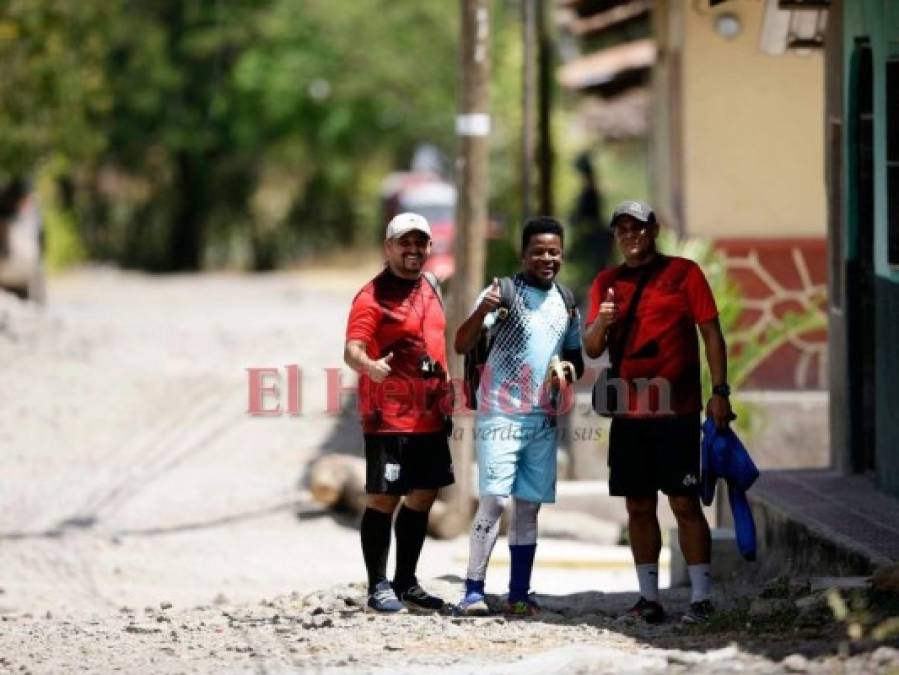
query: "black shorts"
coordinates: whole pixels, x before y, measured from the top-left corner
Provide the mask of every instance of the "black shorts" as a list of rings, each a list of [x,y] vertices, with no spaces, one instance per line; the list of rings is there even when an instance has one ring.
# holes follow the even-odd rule
[[[609,444],[610,494],[616,496],[654,496],[659,489],[667,495],[682,496],[698,494],[700,474],[700,413],[686,415],[646,418],[631,418],[617,417],[612,420]]]
[[[454,483],[454,471],[446,434],[441,432],[424,434],[365,434],[366,473],[366,493],[404,495],[415,489],[437,489]]]

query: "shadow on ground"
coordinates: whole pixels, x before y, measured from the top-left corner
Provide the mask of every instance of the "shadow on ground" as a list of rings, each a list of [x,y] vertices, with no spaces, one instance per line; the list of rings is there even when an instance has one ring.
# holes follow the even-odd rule
[[[296,517],[300,522],[304,522],[326,518],[347,529],[359,530],[360,526],[360,515],[347,511],[342,511],[324,507],[320,507],[316,505],[310,508],[297,510]]]
[[[889,641],[859,640],[850,642],[847,637],[846,625],[829,617],[821,617],[815,625],[798,621],[796,617],[786,614],[759,618],[750,615],[750,605],[758,589],[747,588],[744,593],[714,598],[717,611],[712,620],[703,625],[686,624],[681,618],[688,607],[689,589],[662,589],[660,599],[667,612],[666,620],[660,625],[649,625],[627,613],[638,599],[638,594],[631,592],[604,593],[600,591],[589,591],[563,595],[535,595],[541,609],[537,617],[509,620],[553,626],[586,626],[630,637],[647,647],[684,652],[707,652],[725,649],[735,645],[741,652],[761,656],[776,662],[794,654],[800,654],[809,659],[865,653],[884,645],[899,647],[899,637]],[[487,595],[488,606],[496,616],[502,616],[503,596]],[[461,589],[462,579],[452,574],[438,578]]]

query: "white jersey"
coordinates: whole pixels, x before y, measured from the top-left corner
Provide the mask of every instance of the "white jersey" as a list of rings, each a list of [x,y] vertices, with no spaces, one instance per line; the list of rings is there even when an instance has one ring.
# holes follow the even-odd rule
[[[562,350],[579,350],[581,339],[580,316],[570,317],[563,297],[556,285],[546,289],[528,284],[520,274],[513,278],[515,290],[513,302],[505,319],[498,319],[496,310],[485,317],[484,327],[495,332],[495,337],[482,374],[478,394],[478,414],[520,415],[546,414],[545,390],[543,386],[552,356],[561,355]],[[475,304],[476,308],[490,288],[480,292]]]

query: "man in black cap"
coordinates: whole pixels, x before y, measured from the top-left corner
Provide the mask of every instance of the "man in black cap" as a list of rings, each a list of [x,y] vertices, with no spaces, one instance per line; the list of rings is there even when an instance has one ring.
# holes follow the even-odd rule
[[[663,621],[665,614],[658,596],[658,561],[661,548],[661,534],[656,511],[658,490],[666,494],[677,521],[681,548],[686,559],[692,587],[691,606],[682,618],[690,622],[706,622],[712,611],[709,586],[710,532],[698,498],[700,463],[700,414],[703,408],[697,326],[703,339],[713,387],[705,410],[719,428],[725,428],[733,418],[726,379],[727,357],[716,304],[707,280],[696,262],[683,258],[663,255],[655,249],[659,227],[652,209],[644,202],[629,200],[617,205],[610,224],[625,261],[618,267],[601,271],[593,281],[584,347],[587,354],[594,359],[609,348],[616,396],[608,396],[607,403],[615,402],[609,444],[610,494],[626,497],[630,543],[638,575],[641,597],[631,611],[651,624]]]

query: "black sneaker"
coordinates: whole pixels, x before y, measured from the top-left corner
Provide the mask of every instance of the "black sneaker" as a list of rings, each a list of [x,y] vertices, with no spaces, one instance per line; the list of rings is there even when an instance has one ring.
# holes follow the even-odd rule
[[[686,623],[697,624],[703,624],[708,622],[714,613],[714,607],[710,600],[705,600],[691,603],[688,610],[682,617],[682,621]]]
[[[446,603],[440,598],[429,594],[416,582],[404,590],[398,591],[397,595],[400,601],[409,609],[415,611],[422,611],[429,612],[442,610]]]
[[[659,602],[647,600],[641,596],[637,603],[630,609],[628,613],[633,616],[640,618],[650,624],[658,624],[663,622],[665,618],[665,613],[663,607]]]

